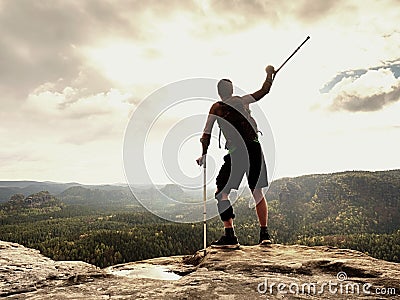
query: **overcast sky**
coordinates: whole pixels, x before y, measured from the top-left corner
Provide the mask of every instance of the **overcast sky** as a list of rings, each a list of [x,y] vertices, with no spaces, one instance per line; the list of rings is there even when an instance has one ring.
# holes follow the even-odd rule
[[[170,83],[189,78],[229,78],[244,91],[253,92],[260,87],[265,77],[264,66],[271,64],[278,67],[308,35],[312,37],[278,75],[270,93],[259,104],[272,129],[276,152],[274,178],[350,170],[383,170],[400,168],[400,26],[400,1],[321,0],[283,1],[188,1],[184,0],[158,1],[56,1],[0,0],[0,89],[1,95],[0,126],[0,180],[46,180],[66,182],[99,183],[125,182],[122,154],[125,128],[137,105],[152,92]],[[189,176],[202,172],[193,162],[200,153],[200,145],[196,137],[186,149],[180,162]],[[152,167],[158,175],[153,180],[162,183],[167,182],[160,161],[154,159]],[[187,107],[176,116],[180,118],[194,113]],[[161,151],[163,138],[152,146],[153,151]],[[201,130],[205,124],[199,122],[197,130]],[[214,140],[211,147],[218,148]]]

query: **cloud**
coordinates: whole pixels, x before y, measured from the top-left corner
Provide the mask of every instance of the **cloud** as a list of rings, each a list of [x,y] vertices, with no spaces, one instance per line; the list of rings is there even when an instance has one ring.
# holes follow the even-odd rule
[[[400,101],[400,78],[395,76],[395,75],[390,68],[372,68],[371,70],[365,71],[358,70],[345,72],[335,79],[329,94],[333,99],[330,108],[333,111],[343,110],[353,112],[367,112],[380,110],[386,106],[398,101]],[[341,77],[340,82],[338,79]]]
[[[361,69],[349,70],[338,73],[335,77],[326,83],[320,90],[321,93],[327,93],[331,91],[335,86],[337,84],[340,82],[345,78],[352,78],[354,79],[358,78],[370,70],[390,69],[396,79],[400,77],[400,60],[392,60],[394,61],[389,61],[384,63],[384,64],[366,69]]]
[[[0,54],[0,90],[20,100],[38,86],[46,82],[54,82],[62,78],[65,87],[71,85],[80,76],[81,72],[91,72],[91,81],[102,83],[90,86],[96,91],[108,89],[113,85],[100,75],[93,72],[85,65],[86,57],[79,52],[79,47],[96,44],[100,40],[109,37],[129,38],[139,44],[152,40],[157,34],[152,20],[160,18],[166,18],[179,7],[189,10],[193,7],[189,3],[176,1],[143,3],[139,1],[67,1],[40,1],[21,0],[17,1],[3,1],[0,11],[0,46],[2,50]],[[148,49],[148,55],[153,56],[158,55],[156,51]]]
[[[95,39],[98,31],[107,28],[110,24],[106,22],[100,26],[95,17],[87,13],[75,1],[57,1],[51,2],[23,1],[5,1],[3,8],[0,12],[0,46],[2,50],[0,56],[1,65],[0,74],[0,88],[8,94],[12,95],[19,100],[24,99],[28,93],[44,82],[53,82],[62,78],[66,86],[76,79],[84,69],[84,61],[74,46],[75,44],[89,43]],[[99,74],[93,79],[104,82]]]
[[[97,1],[91,0],[49,1],[38,1],[21,0],[17,1],[3,1],[0,10],[0,46],[2,50],[0,54],[0,90],[3,94],[11,94],[21,99],[38,86],[46,82],[54,82],[62,78],[64,87],[73,86],[73,82],[81,72],[91,72],[92,83],[98,81],[98,84],[90,84],[93,91],[107,90],[113,86],[110,80],[91,70],[86,64],[86,58],[78,49],[94,46],[99,40],[111,37],[130,40],[143,49],[145,58],[155,58],[163,56],[161,49],[154,49],[151,44],[162,35],[171,33],[160,32],[160,28],[179,17],[185,17],[191,19],[191,24],[187,30],[195,37],[202,37],[223,36],[240,32],[261,24],[280,27],[290,24],[295,26],[299,23],[314,24],[327,19],[331,20],[349,13],[349,6],[355,5],[357,14],[365,14],[362,7],[355,2],[331,1],[298,1],[294,2],[278,1],[183,1],[179,0],[167,1]],[[382,5],[376,5],[378,11],[386,8]],[[392,36],[395,32],[385,31],[386,35]],[[387,10],[390,10],[389,2]]]
[[[201,26],[198,32],[203,32],[203,34],[223,34],[241,31],[248,29],[258,24],[267,24],[274,27],[281,26],[286,23],[296,21],[302,23],[314,24],[325,18],[330,16],[332,10],[339,9],[343,1],[330,0],[324,1],[298,1],[294,2],[278,1],[262,1],[258,0],[244,1],[233,1],[226,0],[222,1],[206,1],[207,5],[203,6],[204,11],[208,17],[211,15],[213,18],[207,18],[204,22],[205,26]]]
[[[21,112],[27,122],[29,121],[31,125],[36,128],[37,132],[41,132],[50,135],[56,135],[60,143],[65,142],[79,144],[83,144],[88,143],[94,140],[98,141],[116,135],[121,135],[129,115],[133,108],[131,94],[114,89],[104,92],[89,95],[85,95],[85,90],[81,95],[82,90],[70,87],[66,87],[63,91],[60,92],[53,90],[54,84],[48,83],[41,86],[36,90],[30,94]]]
[[[209,1],[205,9],[206,16],[208,17],[201,20],[204,26],[197,29],[200,34],[224,35],[228,33],[231,34],[235,32],[242,31],[247,29],[262,21],[269,24],[276,24],[278,20],[277,8],[283,4],[273,4],[261,1],[226,1]]]
[[[334,103],[332,105],[332,110],[346,110],[352,112],[361,112],[376,111],[381,109],[385,106],[391,103],[396,102],[400,100],[400,83],[390,92],[386,93],[382,93],[364,97],[361,97],[357,95],[347,94],[349,93],[344,92],[340,94],[334,99]]]
[[[0,112],[0,142],[2,146],[0,153],[3,163],[0,171],[2,178],[30,178],[40,180],[52,179],[57,180],[73,180],[93,182],[98,181],[107,182],[109,177],[122,180],[121,143],[129,115],[134,107],[131,103],[133,98],[130,93],[115,89],[99,93],[89,94],[83,89],[68,87],[61,91],[57,91],[59,87],[57,83],[46,83],[40,86],[28,96],[25,102],[11,113]]]
[[[315,23],[323,19],[328,18],[333,15],[339,9],[341,14],[344,12],[347,5],[344,5],[343,1],[328,0],[326,1],[302,1],[301,4],[294,7],[294,13],[296,17],[303,22],[308,23]]]

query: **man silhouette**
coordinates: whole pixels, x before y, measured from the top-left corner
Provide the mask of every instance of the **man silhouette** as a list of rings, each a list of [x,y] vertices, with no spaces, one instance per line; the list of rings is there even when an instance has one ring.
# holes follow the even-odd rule
[[[235,248],[240,245],[234,231],[233,222],[235,215],[228,197],[231,189],[238,189],[244,174],[246,174],[249,187],[256,203],[256,211],[260,227],[260,234],[259,243],[262,245],[271,243],[267,225],[268,217],[268,207],[261,188],[268,186],[267,170],[262,150],[258,138],[256,121],[250,116],[249,104],[259,100],[269,93],[273,81],[274,67],[269,65],[266,69],[267,76],[261,88],[256,92],[241,97],[233,95],[233,83],[228,79],[223,79],[218,82],[217,89],[221,100],[213,104],[210,110],[202,136],[200,140],[202,144],[202,156],[196,160],[199,165],[203,164],[210,141],[212,128],[216,120],[226,140],[225,148],[229,151],[224,157],[224,162],[216,179],[217,190],[215,194],[217,201],[217,208],[224,225],[225,233],[221,238],[211,244],[212,247],[225,248]]]

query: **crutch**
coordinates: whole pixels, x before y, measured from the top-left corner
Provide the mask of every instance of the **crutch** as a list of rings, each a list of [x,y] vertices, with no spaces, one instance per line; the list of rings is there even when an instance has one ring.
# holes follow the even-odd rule
[[[310,39],[310,36],[307,36],[307,37],[293,53],[285,60],[279,68],[275,71],[273,79],[274,78],[275,78],[277,73],[278,73],[281,68],[289,61],[302,46]]]
[[[207,177],[206,174],[206,153],[203,157],[203,236],[204,252],[204,256],[206,256],[207,240],[207,229],[206,222],[207,218],[206,203],[207,198],[206,189],[206,181]]]

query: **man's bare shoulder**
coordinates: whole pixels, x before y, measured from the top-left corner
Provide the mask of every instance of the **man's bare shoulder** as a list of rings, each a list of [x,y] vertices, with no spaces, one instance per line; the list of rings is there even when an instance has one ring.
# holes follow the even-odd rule
[[[250,94],[248,94],[241,97],[241,98],[244,104],[247,105],[245,104],[249,105],[248,104],[256,102],[256,99]]]
[[[213,103],[213,104],[210,109],[210,114],[219,115],[221,111],[221,101],[220,101]]]

